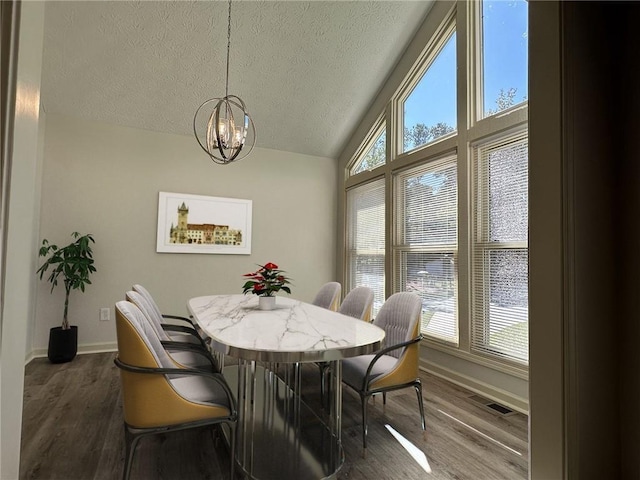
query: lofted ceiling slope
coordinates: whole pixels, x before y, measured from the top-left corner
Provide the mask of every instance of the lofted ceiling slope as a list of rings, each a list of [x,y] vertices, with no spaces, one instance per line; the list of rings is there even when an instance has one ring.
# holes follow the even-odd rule
[[[427,14],[432,1],[254,1],[233,1],[229,93],[241,96],[256,124],[257,146],[312,155],[336,158]],[[228,5],[226,1],[51,1],[46,4],[42,92],[44,111],[160,132],[191,135],[193,114],[203,100],[224,95],[224,86]]]

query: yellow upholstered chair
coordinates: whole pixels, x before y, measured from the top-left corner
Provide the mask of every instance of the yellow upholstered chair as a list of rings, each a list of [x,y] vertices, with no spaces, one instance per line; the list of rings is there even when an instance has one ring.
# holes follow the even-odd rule
[[[202,332],[198,328],[196,324],[189,318],[171,314],[163,314],[154,298],[146,288],[139,284],[134,284],[131,290],[142,296],[155,316],[158,320],[162,327],[174,341],[184,341],[193,342],[197,341],[204,344],[206,339]]]
[[[385,331],[385,347],[376,353],[346,359],[342,361],[343,382],[359,393],[362,405],[363,429],[363,456],[366,456],[367,418],[367,405],[369,397],[381,392],[386,404],[386,392],[409,387],[414,387],[417,393],[422,429],[426,430],[421,382],[419,378],[418,367],[419,361],[420,323],[422,304],[420,297],[413,293],[401,292],[393,295],[383,304],[373,323]]]
[[[203,369],[211,371],[220,371],[216,361],[210,353],[209,349],[200,341],[200,337],[187,333],[182,333],[172,336],[163,328],[161,321],[161,317],[143,295],[134,291],[128,291],[125,296],[126,300],[134,304],[144,314],[145,318],[151,325],[159,339],[162,345],[173,360],[186,367]]]
[[[338,282],[328,282],[322,286],[316,295],[311,304],[334,311],[336,311],[340,302],[341,292],[341,284]]]
[[[224,423],[229,425],[231,453],[231,479],[234,473],[235,431],[237,415],[234,399],[225,380],[221,374],[183,367],[172,360],[163,347],[153,328],[138,307],[127,301],[121,301],[116,304],[116,321],[118,353],[115,363],[120,368],[123,404],[126,452],[123,478],[128,480],[136,447],[142,437],[154,434]]]

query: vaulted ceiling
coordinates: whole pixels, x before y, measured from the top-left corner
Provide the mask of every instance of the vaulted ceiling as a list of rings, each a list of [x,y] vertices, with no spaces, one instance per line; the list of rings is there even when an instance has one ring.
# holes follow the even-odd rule
[[[338,156],[357,124],[421,24],[433,3],[429,1],[236,1],[232,3],[231,51],[229,93],[240,96],[244,100],[256,126],[257,146],[333,158]],[[155,131],[191,135],[194,111],[204,100],[224,95],[228,3],[224,1],[51,1],[46,4],[42,94],[45,111]]]

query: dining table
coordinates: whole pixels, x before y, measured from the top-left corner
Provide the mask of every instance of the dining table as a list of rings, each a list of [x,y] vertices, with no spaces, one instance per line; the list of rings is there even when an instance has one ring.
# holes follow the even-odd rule
[[[278,296],[272,310],[260,310],[257,296],[238,294],[202,296],[188,299],[187,307],[197,325],[210,340],[210,347],[220,358],[233,357],[221,370],[236,398],[238,414],[235,451],[235,461],[246,478],[262,480],[280,479],[313,480],[336,477],[344,462],[342,443],[342,359],[375,352],[383,346],[385,331],[370,323],[288,297]],[[329,405],[319,410],[310,408],[301,393],[301,363],[329,362]]]

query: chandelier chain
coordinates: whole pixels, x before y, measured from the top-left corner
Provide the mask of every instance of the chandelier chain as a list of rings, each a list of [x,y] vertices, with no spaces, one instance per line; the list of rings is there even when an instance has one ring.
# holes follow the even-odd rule
[[[227,46],[226,69],[226,74],[225,93],[225,97],[228,97],[229,72],[230,54],[230,49],[231,27],[231,0],[229,0],[228,5],[228,19],[227,42]]]

